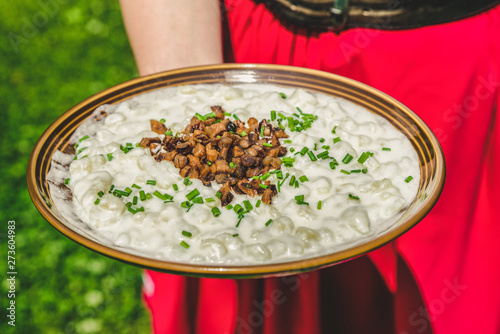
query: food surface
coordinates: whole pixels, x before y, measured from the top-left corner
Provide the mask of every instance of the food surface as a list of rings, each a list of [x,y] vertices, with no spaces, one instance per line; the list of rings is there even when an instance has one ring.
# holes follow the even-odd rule
[[[360,242],[389,228],[401,213],[414,200],[420,180],[418,158],[410,142],[387,121],[354,104],[339,98],[302,90],[269,85],[248,84],[235,86],[215,85],[198,85],[167,88],[140,95],[116,105],[103,105],[73,135],[74,153],[69,160],[67,154],[60,153],[55,159],[71,162],[66,170],[58,168],[57,174],[71,191],[71,200],[57,205],[63,207],[71,202],[71,211],[95,232],[120,247],[146,256],[169,261],[228,265],[237,264],[241,265],[291,261],[329,253]]]

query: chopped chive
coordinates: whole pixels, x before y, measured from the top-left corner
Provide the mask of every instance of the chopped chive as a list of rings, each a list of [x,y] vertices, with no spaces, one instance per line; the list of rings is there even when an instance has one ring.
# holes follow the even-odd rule
[[[344,164],[348,164],[351,160],[352,162],[353,156],[351,156],[348,152],[345,157],[342,160],[342,161]]]
[[[274,120],[272,121],[276,120],[276,110],[271,110],[271,120]]]
[[[127,208],[128,207],[130,207],[134,204],[131,202],[130,202],[126,203]]]
[[[166,201],[167,199],[166,197],[157,190],[154,190],[156,191],[152,194],[157,197],[163,201]]]
[[[268,172],[267,173],[261,176],[260,179],[261,180],[263,181],[267,179],[271,174]]]
[[[177,184],[173,184],[173,187],[174,191],[178,191],[178,187]]]
[[[234,119],[239,120],[238,116],[235,114],[233,114],[233,118],[236,118]]]
[[[331,161],[329,164],[331,169],[334,170],[337,168],[335,167],[339,164],[335,161]]]
[[[90,136],[86,135],[78,140],[80,141],[78,142],[81,142],[89,138],[89,137]]]
[[[290,144],[293,142],[290,140],[284,140],[284,143]]]
[[[150,193],[146,193],[146,199],[151,199],[152,198],[152,194]]]
[[[104,192],[102,191],[100,191],[96,194],[100,197],[102,197],[104,194]]]
[[[137,208],[136,211],[137,212],[144,212],[145,211],[144,207],[139,207],[141,208]]]
[[[224,115],[229,117],[230,115],[231,117],[231,114],[226,112],[224,112]]]
[[[361,169],[358,169],[354,170],[349,171],[352,173],[361,173]]]
[[[240,136],[244,137],[245,136],[248,134],[244,131],[243,130],[240,134]]]
[[[297,118],[300,118],[300,116],[296,113],[291,114]]]
[[[154,180],[148,180],[147,179],[146,184],[152,185],[156,185],[156,181]]]
[[[181,234],[187,237],[192,237],[192,233],[188,231],[183,230],[181,233],[183,233]]]
[[[316,143],[315,142],[313,150],[317,151],[317,148],[318,144]]]
[[[192,199],[192,202],[198,204],[203,204],[204,202],[202,197],[196,197]]]
[[[301,175],[303,176],[299,177],[299,180],[303,183],[307,181],[309,181],[306,175]]]
[[[244,210],[242,206],[240,204],[236,204],[234,207],[234,211],[238,214],[242,213]]]
[[[261,145],[268,147],[273,147],[273,145],[269,143],[264,143]]]
[[[325,141],[324,137],[323,139],[322,137],[319,141],[322,143],[326,142]]]
[[[253,209],[253,207],[251,203],[249,202],[251,201],[245,200],[243,203],[245,207],[246,210],[249,211]]]
[[[295,123],[293,117],[288,117],[287,120],[288,127],[292,130],[295,129]]]
[[[297,188],[299,187],[299,182],[297,179],[294,184],[294,187]]]
[[[309,203],[305,202],[304,199],[304,195],[298,195],[296,196],[295,197],[296,203],[300,205],[309,205]]]
[[[307,153],[311,161],[316,161],[317,159],[317,158],[312,151],[308,151]]]
[[[261,204],[261,200],[259,199],[256,203],[255,207],[256,206],[257,209]]]
[[[64,184],[67,185],[69,184],[70,180],[70,178],[66,178],[64,181]]]
[[[126,208],[128,209],[127,210],[133,214],[136,214],[137,212],[135,209],[130,206]]]
[[[145,190],[141,190],[139,196],[140,194],[140,199],[141,201],[145,201],[146,199],[146,195],[144,191]]]
[[[113,185],[111,185],[109,192],[112,192],[114,190],[115,186]]]
[[[212,198],[210,197],[207,198],[205,198],[205,202],[209,203],[214,202],[216,201]]]
[[[364,168],[361,170],[363,174],[366,174],[368,170],[367,168]]]
[[[98,205],[100,201],[100,200],[101,199],[97,198],[94,203],[96,205]]]
[[[294,186],[295,182],[295,178],[296,178],[293,174],[290,180],[289,185],[290,186]]]
[[[333,142],[334,144],[341,141],[341,138],[339,137],[337,137],[333,139]]]
[[[270,225],[272,223],[273,219],[269,219],[265,224],[266,227]]]
[[[323,159],[323,160],[328,158],[329,157],[329,153],[328,151],[324,151],[320,153],[316,156],[319,158]]]
[[[382,147],[382,151],[391,151],[391,148],[386,147]]]
[[[368,152],[363,152],[359,158],[358,161],[359,163],[363,163],[371,156],[373,156],[373,153],[366,151]]]
[[[129,194],[132,193],[132,189],[128,187],[127,188],[126,186],[125,191],[129,193]]]
[[[303,156],[310,150],[306,147],[304,147],[300,152],[301,156]]]
[[[244,217],[242,214],[239,218],[238,223],[237,221],[236,227],[240,227],[239,226],[241,222]]]
[[[220,191],[216,191],[218,192],[214,195],[219,199],[222,197],[222,193]]]
[[[333,134],[337,134],[336,133],[337,126],[333,126],[335,127],[333,128],[331,133]]]
[[[181,246],[187,249],[189,249],[190,245],[184,241],[181,241],[180,244]]]
[[[185,186],[186,185],[187,186],[192,184],[192,181],[190,181],[189,177],[186,177],[183,182]]]
[[[171,130],[167,130],[165,133],[166,136],[173,136],[173,131]]]
[[[233,205],[232,204],[228,204],[226,207],[227,210],[229,210],[233,209]]]
[[[359,200],[359,197],[351,194],[348,194],[349,199],[358,200]]]
[[[81,153],[83,151],[89,147],[84,147],[80,149],[77,151],[77,154]]]
[[[185,201],[181,203],[181,207],[184,208],[189,208],[187,209],[191,208],[192,204],[188,201]]]
[[[135,205],[138,203],[138,197],[136,196],[135,195],[132,202],[134,206]]]
[[[159,120],[160,123],[164,123],[167,121],[163,118]]]
[[[129,193],[128,192],[116,189],[113,192],[122,196],[128,197],[131,194]]]
[[[288,97],[283,93],[281,92],[279,93],[282,99],[286,99]]]
[[[278,115],[281,119],[285,120],[283,119],[286,119],[286,116],[284,114],[280,113],[278,113]]]
[[[215,207],[211,209],[211,211],[214,217],[217,217],[221,215],[221,214],[220,210],[216,207]]]
[[[412,176],[408,176],[405,180],[406,183],[408,183],[414,178]]]
[[[108,161],[112,161],[113,159],[113,153],[108,153],[107,156]]]
[[[300,112],[302,114],[303,114],[302,110],[298,107],[296,107],[296,110]]]
[[[260,128],[260,137],[264,137],[265,126],[262,125]]]
[[[239,235],[240,234],[236,233],[231,236],[233,237],[238,237]]]
[[[322,208],[322,201],[318,201],[317,208],[319,210],[323,209]]]
[[[331,147],[327,145],[323,145],[322,148],[322,149],[329,150],[330,148]]]
[[[264,189],[267,189],[269,187],[267,185],[263,184],[259,184],[260,187]]]
[[[186,197],[188,200],[192,200],[193,199],[199,195],[200,195],[200,193],[198,189],[195,189],[193,190],[186,195]]]
[[[204,121],[206,121],[206,117],[198,113],[195,114],[195,115],[197,119]]]
[[[348,171],[342,169],[340,172],[345,174],[349,175],[352,174]]]
[[[141,189],[141,187],[134,183],[132,186],[132,187],[137,189]]]

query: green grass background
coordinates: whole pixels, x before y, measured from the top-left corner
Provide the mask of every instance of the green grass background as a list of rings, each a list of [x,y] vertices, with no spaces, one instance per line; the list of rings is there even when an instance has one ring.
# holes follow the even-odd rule
[[[32,203],[26,187],[26,171],[29,154],[40,135],[59,115],[87,97],[104,89],[137,76],[133,57],[122,22],[118,1],[17,0],[3,2],[0,14],[0,109],[1,115],[0,176],[1,212],[0,246],[1,308],[0,333],[150,333],[149,317],[141,302],[141,269],[107,258],[76,244],[51,227],[38,212]],[[7,324],[8,286],[5,276],[7,269],[7,220],[16,220],[16,316],[15,329]]]

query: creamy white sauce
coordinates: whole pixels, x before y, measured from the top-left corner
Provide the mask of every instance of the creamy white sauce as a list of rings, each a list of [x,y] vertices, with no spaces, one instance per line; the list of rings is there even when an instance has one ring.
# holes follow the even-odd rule
[[[68,186],[72,192],[72,209],[60,209],[68,215],[74,214],[94,231],[97,239],[101,236],[118,247],[150,257],[179,262],[222,264],[249,264],[290,261],[332,252],[367,239],[387,229],[415,197],[420,179],[418,157],[410,142],[387,121],[354,104],[340,98],[270,85],[202,85],[168,88],[141,95],[114,106],[99,107],[97,111],[106,110],[109,114],[102,122],[88,121],[78,129],[73,138],[80,152],[67,171],[58,173],[59,178],[70,178]],[[258,199],[236,194],[232,206],[249,200],[254,209],[245,214],[237,228],[238,214],[221,206],[215,195],[220,185],[207,187],[195,178],[187,187],[172,162],[156,162],[147,149],[135,146],[144,137],[159,136],[150,130],[150,119],[165,119],[165,125],[175,133],[183,130],[195,114],[208,114],[212,105],[219,105],[245,122],[250,117],[270,119],[271,109],[288,117],[300,111],[319,116],[311,128],[301,132],[286,131],[292,143],[280,142],[290,150],[286,156],[296,158],[293,168],[282,166],[283,175],[290,174],[272,204],[255,207]],[[173,196],[174,202],[167,203],[154,196],[132,207],[145,207],[143,212],[131,213],[125,205],[142,191],[152,194],[156,191]],[[335,158],[339,164],[334,171],[330,166],[331,159],[312,161],[308,156],[294,155],[304,147],[313,149],[316,143],[315,156],[324,151],[322,145],[329,146],[329,156]],[[189,211],[181,206],[189,192],[196,188],[204,198],[212,197],[216,202],[193,205]],[[112,185],[119,190],[132,189],[131,196],[119,198],[108,192]],[[298,189],[288,184],[292,175],[298,178],[305,175],[309,181],[299,183]],[[364,151],[374,153],[363,164],[357,161]],[[301,194],[309,205],[299,205],[294,198]],[[131,143],[134,148],[125,154],[119,147]],[[219,206],[222,215],[214,217],[210,209]],[[341,161],[348,153],[354,158],[347,165]],[[364,170],[368,172],[345,174],[341,171]],[[280,181],[273,173],[269,180],[275,184]],[[148,180],[156,181],[155,185],[146,184]],[[404,182],[408,176],[414,177],[410,182]],[[58,153],[59,161],[67,159]],[[178,185],[178,191],[173,190],[173,184]],[[62,196],[58,206],[63,207]],[[134,183],[142,189],[133,188]],[[319,200],[323,206],[318,209]],[[341,140],[333,143],[338,136]]]

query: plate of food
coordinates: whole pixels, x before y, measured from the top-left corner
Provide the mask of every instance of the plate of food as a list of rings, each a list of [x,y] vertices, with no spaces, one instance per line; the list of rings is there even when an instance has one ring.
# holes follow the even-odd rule
[[[28,190],[37,209],[52,226],[74,241],[103,255],[153,270],[200,277],[241,278],[286,275],[334,265],[364,254],[394,240],[421,221],[438,200],[444,185],[445,161],[439,142],[425,123],[407,107],[376,89],[347,78],[315,70],[287,66],[255,64],[222,64],[181,69],[134,79],[110,88],[83,101],[63,114],[43,134],[33,149],[27,171]]]

